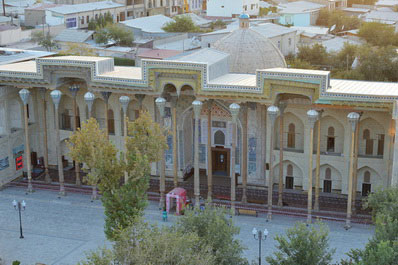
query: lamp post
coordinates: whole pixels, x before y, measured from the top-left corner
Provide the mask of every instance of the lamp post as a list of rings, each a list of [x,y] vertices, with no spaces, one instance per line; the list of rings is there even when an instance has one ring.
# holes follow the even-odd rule
[[[345,229],[347,229],[351,228],[352,203],[353,185],[353,181],[354,159],[354,155],[355,137],[355,133],[357,124],[359,120],[360,116],[357,112],[352,112],[347,115],[348,120],[351,125],[351,141],[350,156],[349,173],[348,190],[347,211]]]
[[[194,187],[195,203],[195,207],[198,208],[200,207],[200,188],[199,167],[199,120],[202,106],[202,102],[198,100],[196,100],[192,102],[193,110],[194,110],[195,122],[194,143]]]
[[[26,206],[26,204],[24,200],[22,200],[22,202],[14,200],[13,200],[12,204],[13,204],[15,210],[17,210],[19,214],[20,231],[20,239],[22,239],[24,238],[23,233],[21,217],[21,211],[24,211]]]
[[[28,104],[30,96],[30,91],[26,89],[23,89],[19,91],[19,95],[24,105],[24,112],[25,142],[25,152],[27,168],[28,181],[28,185],[27,192],[29,193],[33,192],[32,182],[31,167],[31,158],[30,147],[29,134],[28,113]]]
[[[62,160],[61,151],[60,141],[59,120],[58,109],[62,94],[62,92],[58,90],[53,90],[50,94],[51,97],[53,101],[55,108],[55,115],[56,137],[56,148],[57,152],[58,170],[59,177],[60,189],[59,195],[63,196],[67,195],[66,194],[64,186],[64,176]]]
[[[313,133],[314,125],[319,115],[317,111],[315,110],[309,110],[307,113],[308,118],[310,127],[310,141],[309,148],[308,169],[308,188],[307,209],[307,224],[310,224],[312,221],[312,189],[313,183],[312,179],[313,157]]]
[[[125,161],[127,164],[127,141],[128,127],[127,129],[128,123],[127,112],[130,99],[128,96],[121,96],[119,99],[119,101],[122,107],[123,111],[123,127],[124,141],[125,157]],[[127,183],[128,179],[128,175],[126,170],[125,172],[125,183]]]
[[[261,242],[266,240],[266,239],[268,235],[268,230],[266,229],[265,228],[263,233],[261,230],[257,230],[256,228],[253,228],[252,233],[255,240],[258,240],[259,244],[259,265],[261,265]]]
[[[230,113],[231,111],[232,121],[232,135],[231,156],[231,167],[230,171],[231,183],[231,209],[233,213],[235,212],[236,188],[236,174],[235,170],[236,158],[235,159],[236,153],[236,149],[237,127],[237,117],[239,113],[240,109],[239,105],[235,103],[232,103],[229,107]]]
[[[88,108],[89,120],[92,116],[92,107],[95,99],[95,95],[91,92],[86,92],[84,96],[84,99],[87,105]],[[92,194],[91,199],[92,201],[97,199],[97,192],[96,185],[92,185]]]
[[[275,106],[269,106],[267,110],[268,115],[270,120],[270,127],[271,131],[270,136],[270,147],[269,168],[268,189],[268,197],[267,201],[268,205],[267,222],[268,221],[272,219],[272,202],[273,182],[273,155],[274,143],[273,139],[274,133],[274,124],[277,116],[279,112],[279,108]]]
[[[160,196],[159,209],[163,210],[163,209],[165,205],[165,154],[164,149],[162,153],[162,158],[160,162]],[[155,101],[155,103],[158,108],[160,115],[160,125],[163,130],[164,125],[164,121],[165,109],[166,101],[163,97],[158,97]]]
[[[79,90],[79,86],[76,84],[74,84],[69,87],[69,89],[73,98],[73,112],[74,120],[73,127],[73,131],[76,132],[77,128],[77,106],[76,97]],[[79,186],[81,185],[80,174],[80,166],[78,162],[76,160],[75,163],[75,169],[76,185]]]

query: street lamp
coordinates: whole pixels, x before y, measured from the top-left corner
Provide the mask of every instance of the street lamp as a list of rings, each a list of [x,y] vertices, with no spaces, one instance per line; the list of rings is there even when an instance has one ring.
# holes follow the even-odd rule
[[[55,108],[55,115],[56,137],[56,145],[57,153],[58,169],[60,188],[60,193],[58,193],[62,196],[66,196],[64,185],[64,176],[62,158],[61,154],[60,137],[59,124],[59,120],[58,109],[62,94],[62,92],[58,90],[53,90],[50,94],[51,97],[53,101]]]
[[[276,106],[271,105],[273,106],[268,107],[267,111],[270,121],[270,126],[271,130],[270,137],[270,147],[269,168],[268,189],[268,197],[267,201],[268,205],[267,222],[268,221],[272,219],[272,202],[273,182],[273,155],[274,143],[273,139],[274,135],[274,124],[277,116],[279,112],[279,108]]]
[[[309,149],[308,170],[308,188],[307,209],[307,224],[310,224],[312,221],[312,182],[313,154],[313,133],[314,125],[319,116],[318,112],[315,110],[310,110],[306,113],[309,121],[310,129],[310,140]]]
[[[30,147],[29,134],[28,113],[28,106],[30,95],[30,91],[26,89],[23,89],[19,91],[19,93],[20,97],[23,102],[24,106],[24,115],[25,135],[25,152],[27,163],[28,186],[27,193],[33,192],[32,182],[31,167],[31,160]]]
[[[235,210],[236,190],[236,179],[235,174],[236,174],[235,170],[236,156],[236,142],[237,128],[236,124],[237,118],[238,115],[240,110],[240,106],[236,103],[232,103],[231,105],[230,103],[229,109],[231,113],[232,119],[232,136],[231,157],[231,167],[230,171],[231,183],[231,209],[234,214]]]
[[[162,158],[160,162],[160,184],[159,186],[160,190],[160,194],[159,209],[163,210],[163,209],[165,205],[165,150],[163,150],[162,154]],[[164,119],[165,111],[166,99],[162,98],[163,97],[160,97],[156,98],[155,103],[158,108],[160,115],[160,125],[163,130],[164,124]]]
[[[263,233],[261,230],[257,230],[256,228],[253,228],[252,232],[254,239],[259,241],[259,265],[261,265],[261,242],[266,240],[266,239],[268,235],[268,230],[266,229],[265,228]]]
[[[95,95],[91,92],[87,92],[86,94],[85,92],[84,99],[88,107],[89,117],[90,119],[91,117],[91,112],[93,103],[95,99]]]
[[[24,200],[22,200],[22,202],[14,200],[13,200],[12,204],[13,204],[15,210],[18,210],[19,214],[20,231],[20,239],[22,239],[24,238],[23,233],[21,217],[21,211],[24,211],[26,206],[26,204]]]
[[[198,208],[200,207],[200,189],[199,168],[199,121],[201,110],[203,104],[200,100],[196,100],[192,102],[192,104],[195,118],[195,122],[194,143],[194,187],[195,203],[195,207]]]
[[[352,203],[353,185],[353,178],[354,164],[353,166],[354,160],[354,153],[355,133],[356,127],[360,117],[360,113],[352,112],[347,115],[348,120],[352,127],[351,134],[351,144],[350,155],[349,174],[348,193],[347,208],[347,212],[345,228],[346,229],[352,228],[351,227]]]
[[[128,96],[121,96],[119,99],[119,101],[122,107],[123,111],[123,130],[124,138],[125,144],[124,142],[125,154],[125,161],[127,164],[127,136],[128,128],[127,112],[130,99]],[[124,174],[125,176],[125,183],[127,183],[128,179],[128,175],[126,170]]]

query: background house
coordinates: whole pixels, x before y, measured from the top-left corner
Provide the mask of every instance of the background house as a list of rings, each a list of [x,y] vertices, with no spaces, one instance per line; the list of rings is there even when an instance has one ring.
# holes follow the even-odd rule
[[[223,17],[227,18],[240,16],[239,15],[244,12],[252,16],[258,16],[259,10],[259,0],[232,0],[234,1],[228,0],[207,0],[207,8],[206,12],[207,16],[212,17]]]
[[[281,4],[277,7],[281,10],[279,11],[280,17],[279,23],[285,25],[302,26],[306,26],[315,25],[317,19],[319,15],[320,9],[326,7],[325,5],[321,4],[304,1],[299,1],[295,2],[290,2],[285,4]]]

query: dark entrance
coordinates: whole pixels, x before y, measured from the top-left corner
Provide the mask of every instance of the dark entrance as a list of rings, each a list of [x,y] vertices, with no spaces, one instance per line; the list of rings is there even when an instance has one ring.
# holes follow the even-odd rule
[[[286,176],[285,183],[285,188],[288,189],[293,189],[294,183],[294,178],[290,176]]]
[[[212,165],[213,173],[214,175],[227,176],[229,175],[229,159],[230,161],[229,149],[224,148],[220,147],[215,147],[217,148],[212,148]]]
[[[332,189],[332,181],[330,180],[324,180],[324,183],[323,192],[327,193],[331,193]]]
[[[371,184],[365,183],[363,183],[362,186],[362,196],[367,196],[371,191]]]

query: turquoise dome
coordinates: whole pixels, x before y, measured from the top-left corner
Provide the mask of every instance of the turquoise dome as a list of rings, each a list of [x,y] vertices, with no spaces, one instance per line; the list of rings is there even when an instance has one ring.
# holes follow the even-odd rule
[[[241,19],[249,19],[250,17],[248,14],[244,13],[243,13],[238,17]]]

